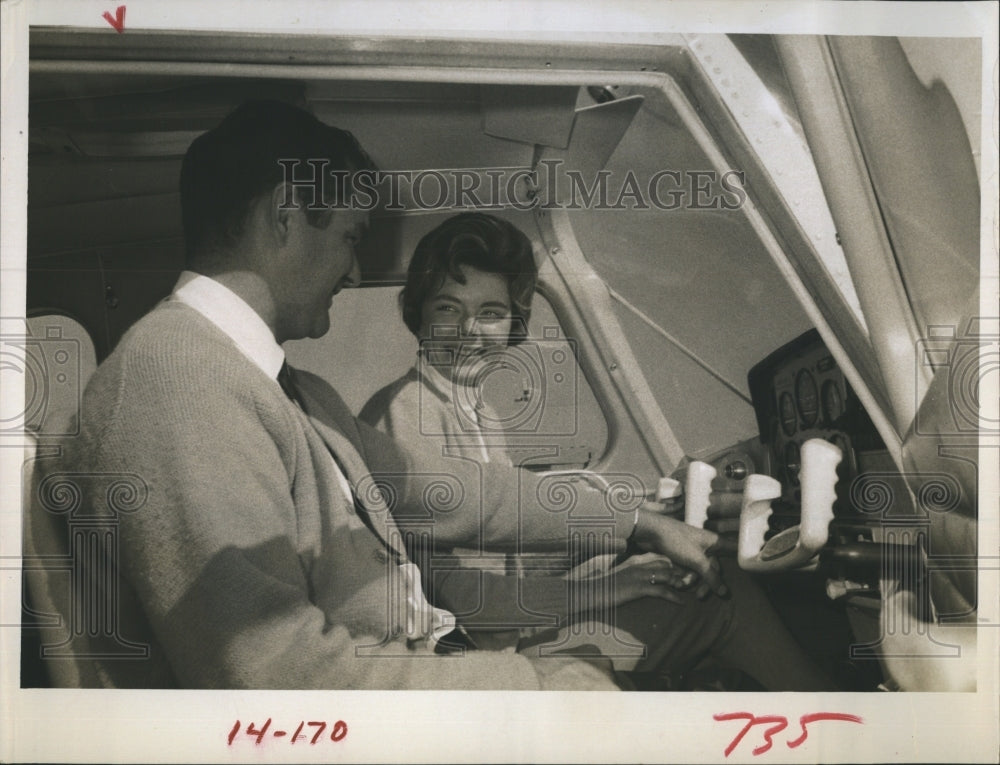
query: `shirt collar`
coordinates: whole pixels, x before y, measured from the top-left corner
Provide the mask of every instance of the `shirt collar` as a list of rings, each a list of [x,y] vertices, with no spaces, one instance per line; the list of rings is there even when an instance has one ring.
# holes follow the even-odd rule
[[[238,295],[214,279],[191,271],[183,271],[170,298],[187,305],[197,311],[233,340],[242,353],[275,381],[285,359],[285,353],[275,340],[273,333],[261,317]]]
[[[422,352],[418,351],[417,356],[417,362],[414,368],[419,379],[439,396],[449,403],[453,400],[453,387],[454,383],[433,365],[429,363],[426,357]]]
[[[455,396],[455,383],[435,366],[429,363],[424,355],[418,350],[418,357],[415,369],[418,378],[447,404],[456,404],[469,416],[476,418],[475,410],[484,403],[477,397],[475,405],[469,403],[467,396]]]

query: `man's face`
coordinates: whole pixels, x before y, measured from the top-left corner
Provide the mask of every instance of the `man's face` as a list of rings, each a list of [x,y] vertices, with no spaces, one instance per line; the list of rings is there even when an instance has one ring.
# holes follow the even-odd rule
[[[309,223],[304,208],[292,211],[289,225],[288,254],[283,263],[285,272],[281,276],[282,288],[276,297],[282,340],[309,337],[318,339],[330,329],[329,312],[335,295],[343,288],[359,286],[360,270],[354,250],[368,227],[368,213],[350,209],[333,210],[328,224],[324,229]]]

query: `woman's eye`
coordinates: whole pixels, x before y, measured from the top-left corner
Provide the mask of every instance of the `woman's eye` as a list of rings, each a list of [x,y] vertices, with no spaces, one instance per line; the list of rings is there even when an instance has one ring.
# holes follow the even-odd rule
[[[502,320],[507,318],[507,314],[504,312],[496,310],[486,310],[480,313],[479,318],[482,321],[489,321],[493,322]]]
[[[434,311],[437,313],[453,313],[457,312],[457,308],[455,306],[448,304],[442,304],[434,307]]]

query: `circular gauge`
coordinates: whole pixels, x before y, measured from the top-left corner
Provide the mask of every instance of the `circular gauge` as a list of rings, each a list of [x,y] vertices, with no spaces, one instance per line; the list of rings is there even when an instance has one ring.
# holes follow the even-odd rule
[[[798,485],[799,481],[800,459],[799,446],[794,442],[789,442],[785,444],[784,453],[784,468],[787,479],[793,485]]]
[[[797,425],[797,417],[794,402],[791,393],[783,392],[779,399],[779,416],[782,429],[786,436],[790,436],[795,433]]]
[[[824,422],[828,425],[832,425],[844,412],[844,403],[838,384],[833,380],[827,380],[823,385],[821,391],[821,402],[823,418]]]
[[[803,427],[813,427],[818,417],[819,407],[819,396],[815,378],[807,369],[801,369],[796,378],[795,391],[796,402]]]

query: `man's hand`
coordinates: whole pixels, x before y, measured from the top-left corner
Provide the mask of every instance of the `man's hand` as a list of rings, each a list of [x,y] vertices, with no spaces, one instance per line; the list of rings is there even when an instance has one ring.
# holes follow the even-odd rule
[[[715,532],[720,535],[720,540],[713,550],[721,555],[735,556],[738,548],[738,536],[743,494],[742,488],[738,491],[711,491],[705,528]]]
[[[721,597],[727,597],[729,591],[721,579],[719,562],[712,554],[719,542],[718,535],[708,530],[695,528],[671,517],[640,510],[633,540],[641,549],[667,556],[675,565],[691,570],[700,577],[696,590],[697,597],[703,598],[712,592]]]

